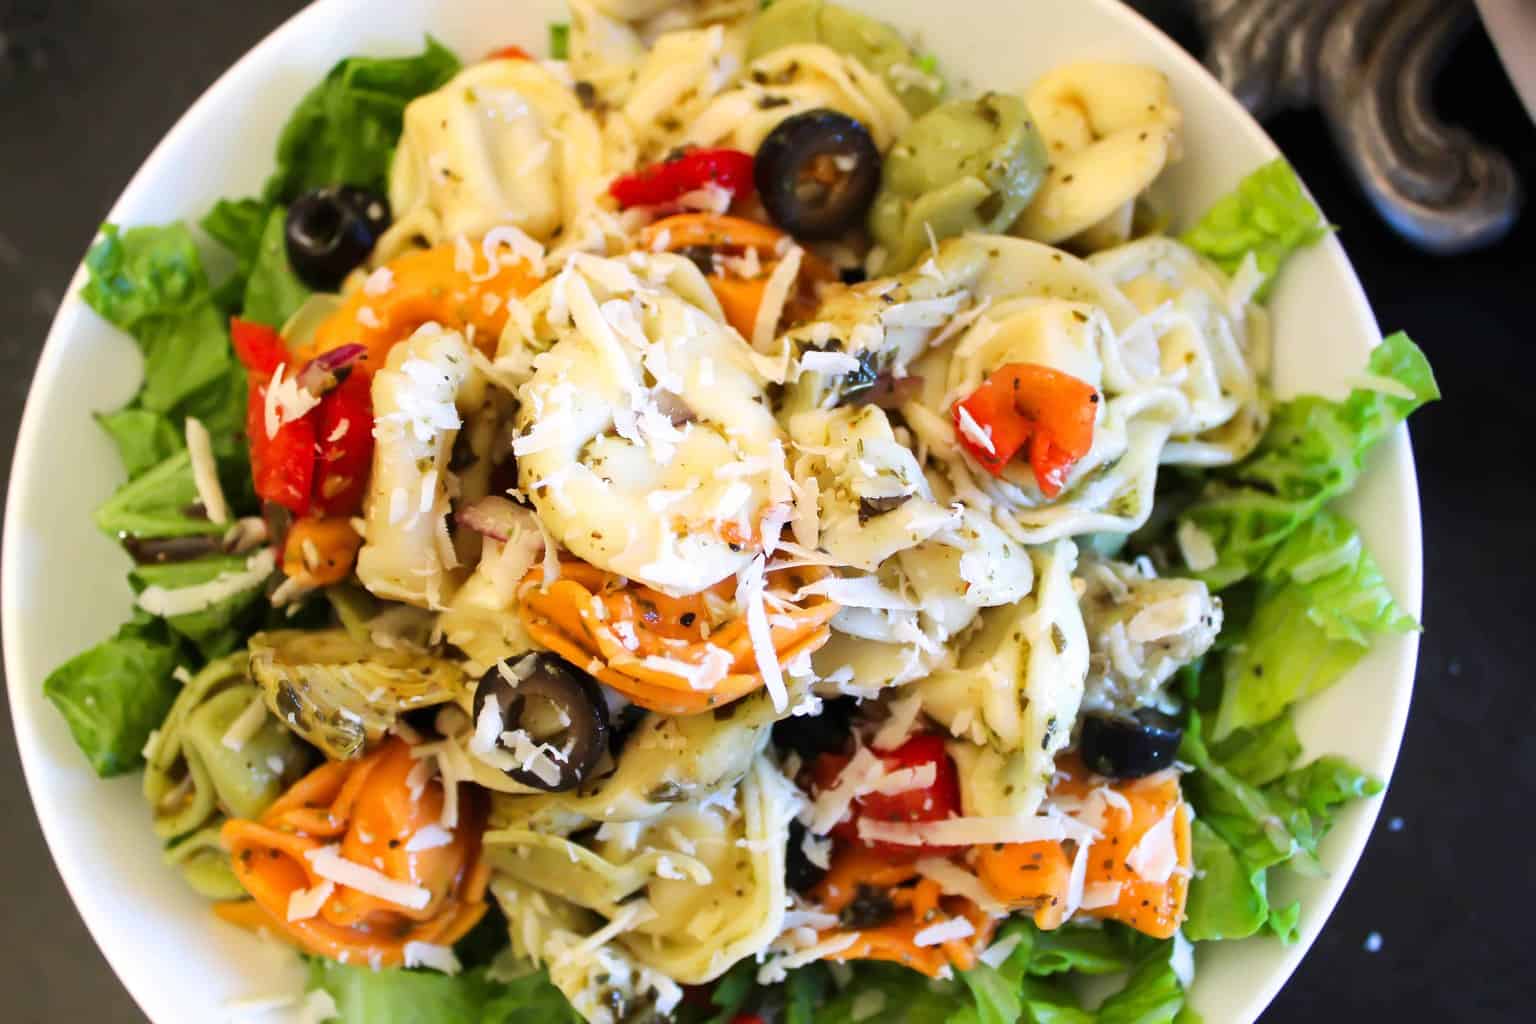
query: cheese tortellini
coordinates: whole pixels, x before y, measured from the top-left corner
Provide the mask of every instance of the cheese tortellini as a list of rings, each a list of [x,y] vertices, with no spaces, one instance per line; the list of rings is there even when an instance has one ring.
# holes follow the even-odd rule
[[[789,480],[781,434],[745,343],[726,325],[698,269],[681,257],[656,255],[626,261],[580,256],[528,300],[537,326],[556,340],[533,360],[534,373],[519,390],[517,455],[521,485],[559,545],[596,566],[668,593],[694,593],[741,570],[753,557],[750,544],[770,506],[789,500]]]
[[[1125,241],[1131,234],[1135,201],[1178,153],[1178,132],[1182,118],[1165,74],[1139,65],[1084,62],[1059,67],[1039,79],[1025,94],[1029,112],[1044,138],[1051,165],[1043,183],[1013,230],[1014,234],[1052,244],[1078,239],[1090,248],[1102,248]]]
[[[374,254],[380,263],[417,241],[430,245],[460,237],[475,238],[499,227],[513,227],[540,241],[581,236],[610,175],[621,168],[606,166],[601,136],[596,122],[567,86],[534,60],[492,60],[468,68],[437,91],[414,100],[406,109],[403,131],[390,174],[390,201],[397,219]]]

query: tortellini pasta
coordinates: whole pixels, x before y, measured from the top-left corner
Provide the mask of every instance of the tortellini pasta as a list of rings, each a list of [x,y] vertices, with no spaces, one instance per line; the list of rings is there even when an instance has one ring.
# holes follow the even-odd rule
[[[628,1007],[643,997],[647,971],[657,972],[671,984],[707,984],[743,957],[761,950],[781,932],[787,900],[784,865],[789,822],[799,806],[799,794],[766,757],[758,755],[729,799],[680,804],[648,822],[606,826],[583,842],[514,827],[490,831],[484,840],[499,870],[515,884],[515,898],[502,900],[515,939],[522,933],[529,954],[549,965],[552,979],[582,1012],[606,1000]],[[617,999],[601,990],[611,988],[616,977],[624,983]],[[609,969],[614,962],[627,970]]]
[[[781,48],[808,43],[820,44],[851,57],[881,77],[912,114],[919,116],[935,104],[944,92],[945,82],[933,71],[923,69],[921,60],[896,30],[863,14],[824,0],[778,0],[753,22],[747,55],[754,60]]]
[[[217,840],[217,826],[225,816],[257,818],[304,769],[311,759],[303,744],[267,713],[260,688],[252,684],[245,668],[246,656],[242,651],[210,663],[186,684],[152,739],[146,757],[143,792],[152,809],[155,833],[169,842],[166,856],[199,892],[220,899],[236,898],[243,893]]]
[[[1046,178],[1013,230],[1015,234],[1054,245],[1076,239],[1095,249],[1125,241],[1131,233],[1135,201],[1178,153],[1178,131],[1182,118],[1164,73],[1140,65],[1082,62],[1063,66],[1046,74],[1029,89],[1026,99],[1030,114],[1044,138],[1051,163]]]
[[[803,412],[789,420],[790,441],[804,453],[796,464],[796,482],[802,489],[813,488],[818,506],[818,537],[815,543],[844,566],[873,571],[889,557],[926,539],[953,522],[954,515],[934,503],[926,480],[912,452],[896,440],[885,413],[873,405]]]
[[[518,437],[514,445],[522,486],[557,541],[575,555],[600,568],[669,593],[694,593],[743,569],[754,555],[748,543],[773,505],[789,500],[789,480],[780,432],[746,344],[726,326],[699,270],[684,258],[662,254],[624,261],[582,256],[528,300],[536,319],[559,339],[533,360],[534,375],[519,389]]]
[[[882,153],[908,128],[911,116],[884,81],[855,59],[821,44],[799,44],[776,49],[752,61],[738,80],[715,98],[681,130],[679,141],[700,146],[727,146],[754,154],[765,137],[784,119],[805,111],[824,108],[839,111],[862,123]]]
[[[870,233],[885,250],[884,266],[888,271],[905,269],[915,264],[934,241],[974,231],[999,232],[1013,224],[1040,186],[1047,159],[1042,140],[1029,119],[1024,102],[1016,96],[989,92],[973,100],[950,101],[919,117],[897,141],[884,162],[882,186],[870,214]]]
[[[1137,323],[1140,313],[1112,281],[1089,264],[1056,249],[1023,240],[974,235],[940,247],[977,247],[986,254],[986,268],[971,291],[979,310],[963,332],[915,362],[912,370],[926,382],[920,399],[902,406],[908,424],[940,466],[959,500],[987,509],[1017,539],[1031,544],[1098,531],[1127,533],[1141,525],[1150,513],[1159,461],[1175,424],[1188,412],[1188,399],[1171,384],[1137,375],[1127,364],[1124,339]],[[1045,496],[1025,462],[1011,463],[995,478],[962,451],[949,414],[954,402],[972,393],[990,373],[1009,363],[1037,363],[1077,378],[1100,391],[1091,449],[1066,474],[1060,494]]]
[[[1209,466],[1231,464],[1249,454],[1267,425],[1267,401],[1261,381],[1269,365],[1268,317],[1248,300],[1260,280],[1256,267],[1246,281],[1228,281],[1221,271],[1175,240],[1158,237],[1143,239],[1096,254],[1088,261],[1115,282],[1145,316],[1135,328],[1122,335],[1123,357],[1144,386],[1175,386],[1188,400],[1188,411],[1176,423],[1160,460],[1166,464]]]
[[[955,665],[935,672],[916,685],[925,712],[958,736],[1025,759],[1010,770],[1018,813],[1034,813],[1052,773],[1055,755],[1068,744],[1081,701],[1089,659],[1088,643],[1072,580],[1078,552],[1071,540],[1061,540],[1034,550],[1037,575],[1034,592],[1024,600],[983,612],[974,631],[963,637]]]
[[[1204,655],[1214,642],[1223,620],[1222,604],[1199,579],[1156,578],[1150,567],[1086,557],[1080,566],[1080,576],[1086,585],[1080,603],[1091,652],[1083,706],[1094,710],[1126,712],[1157,703],[1162,688],[1178,669]]]
[[[462,335],[431,323],[421,327],[409,339],[391,348],[386,365],[375,373],[372,384],[376,442],[365,510],[365,540],[357,559],[358,578],[374,595],[432,609],[442,608],[458,582],[458,558],[448,531],[450,457],[465,411],[484,402],[484,382]]]
[[[544,242],[560,234],[567,240],[581,235],[614,168],[606,167],[599,126],[568,87],[536,61],[503,59],[484,62],[467,68],[439,90],[415,100],[406,108],[403,131],[390,173],[390,201],[397,219],[374,253],[375,263],[383,262],[417,240],[432,245],[459,237],[475,238],[499,227],[513,226]]]

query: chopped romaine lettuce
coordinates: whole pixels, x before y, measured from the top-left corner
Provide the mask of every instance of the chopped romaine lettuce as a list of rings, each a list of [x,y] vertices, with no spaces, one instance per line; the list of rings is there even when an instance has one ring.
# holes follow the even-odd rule
[[[1159,944],[1138,962],[1122,989],[1109,997],[1098,1009],[1096,1017],[1098,1024],[1170,1024],[1181,1017],[1185,1008],[1186,994],[1173,964],[1177,946],[1173,939]]]
[[[554,60],[567,60],[569,56],[570,23],[558,22],[553,22],[548,25],[550,58]]]
[[[288,260],[285,237],[287,207],[277,204],[269,212],[258,246],[244,295],[241,318],[280,329],[312,293],[293,273]]]
[[[1381,634],[1417,630],[1417,623],[1396,605],[1378,567],[1365,549],[1354,526],[1338,515],[1324,510],[1313,516],[1286,540],[1261,570],[1252,618],[1243,644],[1228,651],[1223,663],[1224,686],[1212,735],[1221,740],[1239,729],[1268,723],[1297,701],[1331,686],[1367,652],[1373,639]]]
[[[244,376],[228,342],[224,317],[213,300],[196,246],[184,224],[122,230],[107,224],[85,259],[90,278],[81,295],[100,315],[133,336],[144,356],[144,382],[130,406],[164,414],[176,425],[186,416],[198,417],[216,439],[224,439],[222,451],[232,452],[234,435],[243,423],[246,394]]]
[[[1323,238],[1330,229],[1284,158],[1277,158],[1251,173],[1240,182],[1237,188],[1210,208],[1194,226],[1184,233],[1181,240],[1231,275],[1236,272],[1250,252],[1264,280],[1256,296],[1265,298],[1282,263],[1293,251]]]
[[[258,604],[262,596],[262,587],[258,583],[203,610],[169,617],[165,621],[171,629],[194,644],[203,658],[210,660],[231,652],[241,645],[245,635],[260,624]],[[130,574],[130,581],[137,591],[152,585],[171,590],[207,583],[226,573],[233,574],[245,571],[246,561],[244,557],[214,556],[191,561],[137,566]]]
[[[1344,802],[1378,793],[1382,785],[1338,757],[1324,757],[1274,777],[1275,750],[1296,748],[1285,741],[1286,730],[1260,730],[1235,736],[1217,747],[1208,746],[1202,733],[1202,718],[1192,711],[1179,755],[1198,769],[1184,777],[1184,792],[1196,811],[1194,859],[1200,870],[1191,883],[1185,932],[1192,939],[1242,938],[1266,926],[1288,942],[1295,937],[1300,906],[1270,907],[1267,895],[1267,869],[1283,865],[1302,871],[1317,871],[1315,854],[1319,842],[1332,825],[1336,811]],[[1273,777],[1263,786],[1247,781],[1215,755],[1217,750],[1227,751],[1233,763],[1251,772],[1262,761],[1266,763],[1256,777]],[[1266,759],[1252,757],[1257,747],[1268,747]]]
[[[190,454],[183,448],[156,466],[125,484],[96,510],[95,517],[98,527],[110,537],[151,537],[158,538],[222,533],[227,527],[192,512],[199,499],[192,471]]]
[[[289,202],[308,191],[319,187],[347,184],[384,191],[390,161],[402,129],[404,109],[412,99],[441,87],[459,70],[459,61],[451,52],[429,36],[425,51],[413,57],[393,58],[349,57],[336,64],[322,81],[307,94],[294,111],[281,134],[276,155],[277,169],[265,185],[264,198],[270,202]]]
[[[386,1020],[394,1024],[459,1024],[468,1020],[481,1024],[581,1024],[580,1017],[542,971],[531,971],[511,981],[493,981],[487,968],[476,968],[454,977],[430,971],[353,967],[322,958],[310,960],[309,989],[324,989],[336,1001],[337,1015],[331,1019],[339,1024],[370,1024]]]
[[[256,261],[257,252],[271,207],[255,197],[237,200],[221,199],[199,223],[207,234],[231,252],[236,261],[235,270],[214,290],[215,300],[226,313],[238,315],[245,300],[245,289]]]
[[[43,693],[62,713],[76,742],[100,777],[108,777],[134,771],[142,764],[142,750],[152,730],[161,724],[179,689],[171,674],[178,662],[178,647],[161,622],[141,614],[122,626],[115,636],[68,660],[49,675],[43,685]]]
[[[1227,769],[1251,785],[1262,786],[1284,775],[1299,756],[1302,749],[1290,715],[1285,713],[1268,722],[1236,732],[1211,746],[1211,755]]]
[[[98,422],[116,444],[120,459],[130,480],[163,462],[185,446],[185,433],[164,414],[130,406],[113,412],[96,414]]]
[[[1426,358],[1407,336],[1399,332],[1385,339],[1371,354],[1368,371],[1393,391],[1357,389],[1341,402],[1306,395],[1276,406],[1270,426],[1253,455],[1233,468],[1215,471],[1180,519],[1193,523],[1210,538],[1219,559],[1215,565],[1195,573],[1217,590],[1255,573],[1292,532],[1319,513],[1326,503],[1353,487],[1361,472],[1366,454],[1414,410],[1440,396]]]

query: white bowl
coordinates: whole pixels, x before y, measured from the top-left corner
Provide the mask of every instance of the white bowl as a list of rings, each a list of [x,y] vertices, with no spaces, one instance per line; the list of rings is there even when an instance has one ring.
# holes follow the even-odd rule
[[[91,512],[123,479],[114,450],[89,413],[119,406],[134,392],[139,360],[130,341],[96,317],[71,288],[47,339],[21,425],[7,505],[3,555],[3,619],[7,677],[20,754],[43,829],[65,882],[98,945],[139,1004],[155,1024],[204,1024],[231,1001],[285,991],[299,970],[293,958],[213,919],[205,903],[163,862],[135,779],[96,780],[40,686],[53,666],[111,633],[130,611],[126,555],[93,527]],[[107,219],[129,225],[198,218],[219,197],[257,193],[268,171],[279,128],[298,99],[343,55],[417,52],[427,31],[469,59],[511,42],[545,53],[547,21],[566,19],[562,0],[390,0],[320,0],[274,32],[223,76],[184,116],[131,181]],[[1166,193],[1186,221],[1233,187],[1243,174],[1278,154],[1255,121],[1180,48],[1116,0],[950,0],[856,2],[922,39],[963,87],[1019,88],[1061,61],[1091,57],[1145,62],[1167,71],[1185,116],[1185,158],[1168,173]],[[1293,259],[1273,297],[1279,391],[1337,393],[1380,338],[1364,294],[1338,242],[1330,239]],[[1321,847],[1327,877],[1283,880],[1279,897],[1302,899],[1301,939],[1291,947],[1267,938],[1200,947],[1194,1002],[1211,1024],[1247,1024],[1265,1008],[1315,939],[1359,858],[1379,808],[1379,798],[1350,807]],[[1340,752],[1385,780],[1391,773],[1406,721],[1417,649],[1415,636],[1385,638],[1345,681],[1303,707],[1297,724],[1310,754]],[[1369,471],[1347,504],[1404,608],[1420,611],[1422,562],[1417,487],[1405,430],[1376,451]]]

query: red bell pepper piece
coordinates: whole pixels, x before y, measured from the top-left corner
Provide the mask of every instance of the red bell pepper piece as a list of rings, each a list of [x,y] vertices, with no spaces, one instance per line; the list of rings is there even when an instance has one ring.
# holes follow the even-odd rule
[[[712,183],[730,192],[738,200],[751,195],[754,190],[753,157],[745,152],[727,149],[697,149],[616,179],[610,184],[609,193],[624,207],[658,205],[671,202],[683,195]]]
[[[858,836],[858,819],[863,818],[887,822],[921,822],[941,820],[960,813],[960,797],[957,771],[944,746],[944,737],[938,733],[921,733],[910,737],[893,751],[876,751],[888,771],[933,764],[936,778],[930,786],[893,794],[871,793],[855,798],[851,816],[833,828],[832,835],[841,842],[861,844],[891,861],[908,861],[931,855],[943,855],[952,851],[946,847],[920,846],[861,840]],[[816,789],[828,789],[833,785],[851,758],[838,754],[821,754],[815,763],[813,773]]]
[[[994,371],[971,395],[955,403],[952,411],[960,444],[991,474],[998,477],[1017,453],[1024,447],[1038,486],[1048,498],[1059,494],[1070,468],[1090,451],[1100,395],[1095,388],[1078,378],[1043,365],[1011,362]],[[966,417],[989,438],[990,450],[967,429]]]
[[[510,45],[496,50],[487,55],[487,60],[503,59],[532,60],[532,56],[524,49],[515,45]]]
[[[248,406],[246,423],[254,488],[259,499],[283,506],[299,517],[310,509],[315,463],[315,427],[313,419],[308,416],[282,424],[274,435],[268,436],[265,419],[266,396],[273,374],[292,358],[278,332],[270,327],[237,319],[231,321],[231,338],[237,357],[248,371]]]
[[[370,381],[365,376],[353,372],[336,388],[324,395],[315,413],[318,448],[314,478],[313,499],[315,507],[326,516],[348,516],[356,513],[361,507],[368,480],[374,444]]]

